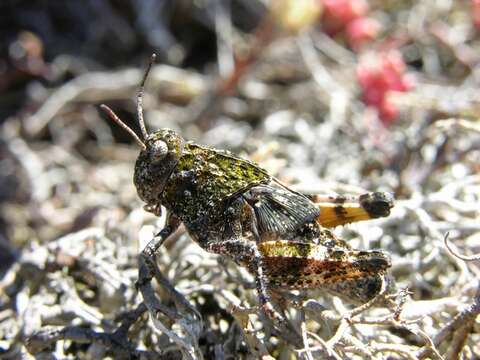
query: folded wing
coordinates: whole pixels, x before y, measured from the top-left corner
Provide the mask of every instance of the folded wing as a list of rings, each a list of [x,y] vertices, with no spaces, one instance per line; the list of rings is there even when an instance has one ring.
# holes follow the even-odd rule
[[[308,198],[303,195],[293,191],[276,182],[258,185],[253,187],[247,192],[242,195],[253,210],[256,220],[258,232],[261,238],[267,237],[290,238],[298,230],[307,223],[315,220],[319,215],[319,210]]]

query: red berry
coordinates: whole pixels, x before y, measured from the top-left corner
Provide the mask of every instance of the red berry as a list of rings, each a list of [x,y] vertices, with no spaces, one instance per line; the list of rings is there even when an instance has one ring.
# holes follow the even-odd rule
[[[346,35],[347,41],[351,48],[356,50],[362,47],[364,44],[369,42],[374,39],[377,35],[380,28],[380,25],[377,20],[371,18],[365,17],[360,17],[355,19],[348,24],[345,31]]]
[[[391,91],[404,92],[410,90],[413,86],[413,79],[411,75],[406,74],[406,66],[400,53],[393,51],[386,53],[376,54],[375,57],[370,56],[360,63],[357,68],[357,77],[362,93],[362,101],[367,105],[377,109],[381,120],[387,125],[394,121],[397,117],[399,112],[396,105],[387,97]]]
[[[480,29],[480,1],[478,0],[472,0],[471,5],[472,3],[472,15],[474,26],[478,29]]]
[[[326,33],[332,36],[343,30],[350,22],[366,14],[368,10],[368,3],[364,0],[322,0],[323,6],[322,27]]]

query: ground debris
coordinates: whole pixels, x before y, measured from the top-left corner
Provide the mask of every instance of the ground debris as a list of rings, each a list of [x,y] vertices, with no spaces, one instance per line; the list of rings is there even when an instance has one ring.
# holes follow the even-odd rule
[[[396,2],[370,2],[370,15],[382,21],[383,34],[362,50],[350,44],[347,31],[323,32],[320,22],[294,34],[269,23],[268,8],[254,1],[190,2],[180,5],[128,1],[122,9],[111,0],[82,5],[48,6],[30,10],[43,21],[27,27],[19,19],[30,11],[19,5],[1,5],[12,20],[7,50],[0,53],[2,104],[0,130],[0,359],[34,356],[49,358],[230,359],[236,358],[467,359],[480,358],[480,266],[480,137],[477,76],[479,45],[478,24],[468,8],[479,2],[412,2],[397,8]],[[133,130],[139,130],[133,120],[135,91],[152,48],[160,56],[149,77],[144,103],[148,128],[170,127],[198,143],[230,150],[256,161],[290,187],[307,193],[359,195],[374,190],[394,193],[397,201],[389,217],[333,229],[355,248],[381,249],[391,254],[395,291],[383,292],[367,304],[354,308],[325,293],[280,292],[277,299],[300,338],[275,332],[275,327],[256,308],[257,300],[252,277],[244,268],[201,250],[181,228],[158,252],[156,282],[144,288],[137,284],[139,251],[165,221],[144,211],[131,181],[137,150],[124,133],[110,126],[96,106],[103,102],[114,103]],[[378,109],[363,100],[357,77],[358,64],[394,47],[405,65],[395,70],[403,91],[391,92]],[[364,74],[372,82],[379,74]],[[64,25],[59,14],[69,19]]]

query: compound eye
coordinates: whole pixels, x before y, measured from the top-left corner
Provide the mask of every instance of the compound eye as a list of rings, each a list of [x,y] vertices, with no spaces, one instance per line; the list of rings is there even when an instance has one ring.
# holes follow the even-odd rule
[[[164,141],[158,140],[153,143],[152,148],[152,156],[154,161],[162,160],[167,154],[168,152],[168,148],[167,144]]]

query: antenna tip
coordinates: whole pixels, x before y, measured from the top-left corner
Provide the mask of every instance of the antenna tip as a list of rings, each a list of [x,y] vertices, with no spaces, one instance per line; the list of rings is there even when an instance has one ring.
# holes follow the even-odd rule
[[[99,107],[102,111],[109,115],[114,112],[111,109],[111,108],[104,104],[100,104]]]

